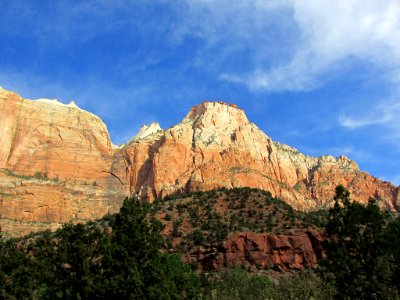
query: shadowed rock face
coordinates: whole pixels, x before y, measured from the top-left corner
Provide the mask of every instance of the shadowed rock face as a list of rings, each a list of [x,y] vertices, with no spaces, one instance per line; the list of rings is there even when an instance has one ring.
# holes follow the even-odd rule
[[[229,235],[225,242],[220,243],[216,243],[207,248],[201,247],[196,248],[185,256],[187,262],[194,260],[198,261],[202,270],[217,270],[225,267],[250,266],[256,266],[261,269],[277,267],[284,270],[295,269],[302,269],[306,267],[315,267],[325,254],[322,247],[322,242],[324,238],[322,232],[309,229],[308,231],[296,230],[291,230],[281,235],[277,235],[265,233],[236,233]]]
[[[142,129],[127,145],[116,147],[112,145],[105,124],[96,116],[80,109],[73,103],[65,105],[53,100],[44,99],[33,101],[23,99],[15,93],[0,89],[0,177],[0,212],[3,231],[13,234],[21,234],[36,228],[32,222],[41,224],[41,228],[54,228],[69,220],[86,220],[101,217],[104,213],[117,211],[125,196],[136,195],[148,201],[170,194],[211,189],[218,187],[240,187],[247,186],[267,190],[286,201],[295,208],[306,210],[325,205],[332,199],[336,185],[342,184],[350,190],[354,199],[365,202],[372,196],[380,200],[381,206],[393,209],[398,207],[399,189],[387,182],[383,182],[359,170],[355,162],[343,156],[308,157],[288,146],[273,141],[256,126],[248,120],[244,112],[236,106],[220,102],[205,102],[192,108],[182,122],[164,131],[155,123]],[[18,233],[12,228],[19,228]]]

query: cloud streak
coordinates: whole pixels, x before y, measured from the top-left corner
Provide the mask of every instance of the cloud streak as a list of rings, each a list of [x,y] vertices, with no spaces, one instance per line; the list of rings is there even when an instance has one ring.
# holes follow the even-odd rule
[[[245,72],[235,73],[221,71],[220,79],[245,84],[252,90],[271,91],[280,91],[289,90],[296,91],[313,89],[323,84],[326,79],[330,79],[332,71],[339,72],[353,62],[363,62],[378,68],[389,81],[398,82],[400,77],[400,3],[396,0],[377,1],[373,0],[323,0],[319,1],[307,0],[277,1],[234,1],[236,2],[188,0],[192,21],[179,29],[181,35],[190,34],[199,36],[210,45],[217,45],[221,39],[229,40],[238,46],[245,44],[250,48],[253,56],[252,67]],[[271,48],[280,50],[283,54],[277,55],[271,61]],[[283,36],[288,40],[287,44],[273,44]],[[275,35],[276,39],[270,39]]]
[[[394,116],[392,112],[388,112],[387,110],[376,110],[371,116],[355,117],[353,117],[345,115],[341,115],[339,118],[339,124],[343,127],[351,129],[363,128],[364,127],[374,125],[382,125],[387,124],[392,121]]]

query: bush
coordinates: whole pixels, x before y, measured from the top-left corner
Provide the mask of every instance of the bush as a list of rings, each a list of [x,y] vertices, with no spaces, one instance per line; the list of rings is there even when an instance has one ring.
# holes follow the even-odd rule
[[[248,300],[257,299],[270,299],[274,297],[273,286],[271,282],[266,276],[251,275],[242,269],[236,268],[234,269],[227,269],[217,274],[215,279],[211,281],[209,289],[209,297],[212,299],[230,299],[234,300],[239,299],[244,299]]]
[[[313,271],[309,270],[305,270],[297,273],[287,275],[281,277],[278,283],[275,288],[277,294],[276,299],[288,300],[307,299],[323,299],[325,300],[334,299],[336,292],[335,288],[331,281],[325,281],[316,275]]]

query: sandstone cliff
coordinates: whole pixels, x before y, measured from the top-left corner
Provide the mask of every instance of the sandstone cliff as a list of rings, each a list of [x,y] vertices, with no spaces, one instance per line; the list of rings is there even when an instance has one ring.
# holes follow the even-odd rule
[[[106,127],[99,117],[80,109],[72,102],[67,106],[55,100],[41,99],[34,101],[23,99],[18,95],[0,88],[0,169],[0,211],[2,232],[20,235],[41,228],[55,228],[70,220],[86,220],[100,217],[108,212],[117,211],[126,193],[122,182],[111,174],[114,152]]]
[[[170,194],[211,189],[222,186],[227,188],[247,186],[271,191],[274,196],[280,197],[296,208],[306,210],[327,204],[333,198],[335,185],[342,184],[351,190],[353,198],[366,203],[371,196],[378,199],[383,206],[393,209],[397,207],[398,199],[398,189],[391,184],[375,178],[360,170],[355,162],[343,156],[336,158],[331,156],[313,157],[307,156],[288,146],[273,141],[254,124],[249,122],[244,112],[236,106],[218,102],[204,102],[191,110],[181,123],[163,132],[158,131],[139,140],[134,140],[120,151],[123,163],[127,168],[127,178],[132,193],[149,200]]]
[[[105,213],[116,211],[125,196],[136,195],[148,201],[171,194],[202,190],[208,190],[218,187],[254,187],[270,191],[275,196],[280,197],[296,208],[306,210],[330,204],[336,184],[342,184],[350,190],[354,199],[364,202],[371,196],[377,198],[381,205],[393,209],[398,208],[399,188],[359,170],[357,164],[344,156],[336,158],[331,156],[311,157],[302,154],[295,149],[273,141],[254,124],[249,121],[243,111],[234,105],[218,102],[205,102],[192,108],[182,122],[166,130],[162,130],[157,123],[145,127],[126,145],[117,148],[112,146],[105,124],[96,116],[80,109],[73,103],[66,105],[54,100],[40,99],[35,101],[23,99],[17,94],[0,89],[0,177],[0,223],[4,231],[16,234],[37,228],[31,223],[40,224],[40,228],[53,228],[69,220],[85,220],[100,217]]]

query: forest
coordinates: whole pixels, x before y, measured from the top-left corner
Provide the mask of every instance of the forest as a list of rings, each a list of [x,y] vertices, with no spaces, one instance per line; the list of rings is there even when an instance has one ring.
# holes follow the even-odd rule
[[[126,198],[119,213],[105,216],[99,220],[75,224],[65,224],[55,232],[45,231],[31,234],[21,238],[3,238],[0,242],[0,294],[2,299],[400,299],[400,220],[398,214],[380,209],[376,201],[372,199],[365,205],[352,201],[349,193],[343,186],[338,186],[331,207],[325,210],[309,212],[298,212],[279,199],[272,197],[270,193],[250,188],[222,189],[164,198],[150,204],[131,198]],[[284,270],[278,266],[239,266],[214,270],[202,268],[194,261],[189,262],[182,259],[183,255],[192,248],[221,243],[232,233],[246,231],[278,234],[289,228],[310,228],[318,228],[324,232],[324,256],[316,267],[310,267],[299,270]],[[216,209],[217,198],[226,203],[227,209],[222,213]]]

